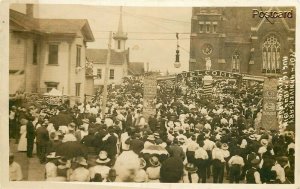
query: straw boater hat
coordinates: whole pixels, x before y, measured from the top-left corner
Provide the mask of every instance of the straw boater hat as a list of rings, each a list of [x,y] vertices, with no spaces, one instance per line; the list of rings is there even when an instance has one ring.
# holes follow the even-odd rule
[[[89,124],[89,119],[83,119],[82,122],[85,123]]]
[[[261,141],[261,145],[266,146],[268,145],[268,140],[266,139],[262,139]]]
[[[98,158],[96,161],[97,163],[101,164],[105,164],[109,162],[110,162],[110,158],[108,158],[108,155],[106,151],[100,151]]]
[[[172,121],[170,121],[166,124],[170,127],[174,127],[174,122]]]
[[[195,165],[191,163],[187,163],[185,166],[185,170],[190,173],[195,173],[198,169]]]
[[[78,159],[77,162],[79,165],[87,166],[88,165],[86,159],[82,157]]]
[[[48,156],[47,154],[47,158],[50,159],[55,159],[60,158],[60,156],[56,156],[56,152],[51,152]]]
[[[249,136],[249,139],[252,140],[256,140],[255,134],[254,136],[253,134]]]
[[[149,160],[150,165],[154,167],[156,167],[160,166],[160,164],[159,160],[156,156],[152,156]]]
[[[178,140],[178,141],[180,144],[184,144],[185,143],[185,139],[183,137],[179,137]]]
[[[255,131],[251,126],[248,130],[249,133],[254,133]]]
[[[251,162],[252,165],[258,165],[260,163],[260,159],[253,159]]]
[[[140,169],[142,169],[146,167],[146,161],[142,158],[140,158]]]
[[[161,137],[160,136],[159,133],[154,133],[154,137],[157,138]]]
[[[155,139],[154,135],[149,135],[147,138],[147,140],[154,141]]]
[[[61,158],[59,158],[58,162],[61,164],[65,165],[66,163],[67,165],[67,159],[63,157]]]
[[[227,143],[223,143],[222,146],[223,151],[224,150],[228,150],[229,147],[228,147]]]

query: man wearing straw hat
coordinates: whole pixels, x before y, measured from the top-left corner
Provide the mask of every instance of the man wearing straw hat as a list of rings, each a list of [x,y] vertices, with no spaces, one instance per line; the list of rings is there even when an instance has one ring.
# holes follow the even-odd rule
[[[56,156],[56,152],[51,152],[47,157],[48,162],[46,163],[45,168],[45,174],[46,180],[51,180],[57,176],[57,164],[56,166],[57,160],[60,156]]]
[[[198,183],[199,178],[197,173],[198,169],[193,163],[187,163],[185,166],[183,180],[184,183]]]
[[[154,156],[153,156],[149,159],[150,167],[147,168],[146,171],[147,174],[149,179],[149,182],[159,182],[160,174],[160,163],[158,157]]]
[[[140,183],[144,182],[148,182],[148,176],[145,170],[144,169],[146,166],[146,161],[142,158],[140,158],[140,167],[138,171],[134,180],[136,182]]]
[[[87,182],[91,181],[90,180],[90,174],[88,169],[86,168],[88,164],[87,163],[86,159],[82,157],[78,157],[76,162],[78,165],[78,166],[70,175],[70,181]]]
[[[108,155],[106,151],[100,151],[99,156],[98,154],[98,159],[96,159],[96,161],[97,165],[94,166],[89,168],[90,176],[91,179],[94,179],[95,175],[95,174],[99,173],[103,179],[106,179],[108,175],[110,169],[111,168],[106,165],[110,162],[110,158],[108,158]]]
[[[262,184],[259,171],[258,170],[259,165],[260,163],[260,159],[258,158],[256,158],[251,161],[252,167],[251,169],[250,167],[250,169],[246,171],[246,182],[249,184]]]

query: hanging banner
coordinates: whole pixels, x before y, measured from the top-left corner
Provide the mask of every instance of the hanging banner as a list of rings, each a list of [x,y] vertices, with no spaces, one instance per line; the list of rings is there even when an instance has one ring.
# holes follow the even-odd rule
[[[278,129],[278,122],[276,118],[276,114],[277,94],[277,82],[278,84],[277,78],[265,78],[264,82],[263,93],[263,104],[262,121],[261,119],[262,126],[268,130],[273,129]]]
[[[189,72],[184,72],[182,73],[177,75],[178,78],[187,77],[194,77],[198,76],[202,77],[208,75],[217,77],[221,77],[236,78],[241,78],[242,76],[241,74],[217,70],[198,70]]]
[[[56,96],[44,95],[43,98],[46,103],[50,105],[62,105],[64,101],[65,101],[69,98],[66,96]]]
[[[144,87],[143,106],[143,114],[146,120],[148,120],[149,116],[152,114],[156,114],[156,103],[157,87],[157,83],[156,76],[155,76],[149,75],[151,76],[145,76],[144,81]]]
[[[277,99],[277,113],[278,123],[281,125],[283,121],[284,108],[283,107],[284,102],[283,93],[283,78],[281,77],[279,77],[278,82]]]

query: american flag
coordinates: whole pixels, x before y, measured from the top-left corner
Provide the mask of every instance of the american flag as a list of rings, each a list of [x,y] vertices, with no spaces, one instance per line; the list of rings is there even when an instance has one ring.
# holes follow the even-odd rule
[[[212,84],[208,84],[203,86],[203,91],[204,95],[212,95],[212,91],[213,87]]]

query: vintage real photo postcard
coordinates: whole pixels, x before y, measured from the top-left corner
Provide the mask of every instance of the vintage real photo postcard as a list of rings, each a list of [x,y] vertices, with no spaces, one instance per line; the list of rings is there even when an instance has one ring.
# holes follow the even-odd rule
[[[100,184],[108,186],[125,183],[128,187],[133,183],[146,187],[182,186],[186,188],[190,185],[201,187],[207,184],[233,184],[226,187],[235,187],[241,184],[256,184],[271,187],[279,185],[295,187],[299,173],[296,149],[296,110],[296,77],[297,13],[296,4],[277,4],[244,6],[239,4],[224,6],[216,4],[184,6],[127,6],[123,4],[110,5],[72,4],[50,4],[35,2],[9,3],[7,10],[7,42],[2,46],[8,50],[6,67],[0,72],[7,76],[5,102],[1,107],[6,113],[1,117],[6,149],[2,154],[6,159],[2,162],[7,185],[46,181],[51,184],[87,182],[91,185]],[[168,185],[158,183],[174,183]]]

